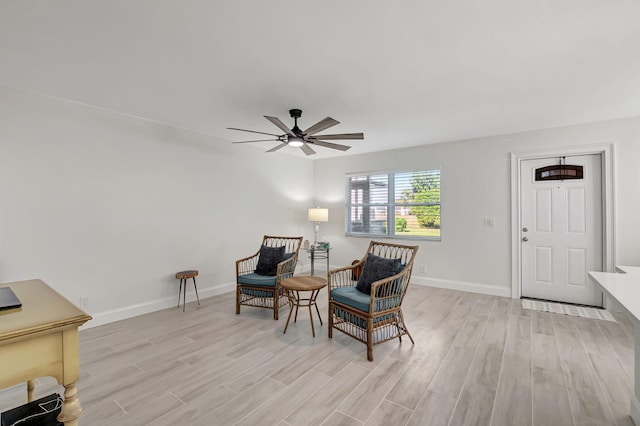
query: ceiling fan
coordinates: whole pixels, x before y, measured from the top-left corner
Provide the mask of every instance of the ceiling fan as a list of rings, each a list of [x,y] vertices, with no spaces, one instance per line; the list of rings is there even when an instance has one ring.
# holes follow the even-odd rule
[[[302,110],[298,109],[292,109],[288,112],[294,120],[294,127],[290,130],[278,117],[263,116],[285,133],[281,135],[250,130],[229,127],[228,129],[267,135],[276,137],[273,139],[252,140],[233,142],[234,143],[246,143],[270,141],[277,141],[281,143],[265,152],[274,152],[286,146],[300,147],[303,152],[307,155],[311,155],[316,153],[309,145],[313,145],[345,151],[352,147],[326,141],[331,140],[353,140],[364,139],[364,133],[351,133],[320,135],[316,134],[340,123],[337,120],[327,117],[305,130],[301,130],[297,124],[297,120],[302,114]]]

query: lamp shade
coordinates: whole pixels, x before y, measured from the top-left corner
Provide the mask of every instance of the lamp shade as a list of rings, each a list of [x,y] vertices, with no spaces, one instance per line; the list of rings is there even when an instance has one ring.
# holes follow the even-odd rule
[[[308,220],[312,222],[328,222],[328,209],[324,208],[309,208],[308,213]]]

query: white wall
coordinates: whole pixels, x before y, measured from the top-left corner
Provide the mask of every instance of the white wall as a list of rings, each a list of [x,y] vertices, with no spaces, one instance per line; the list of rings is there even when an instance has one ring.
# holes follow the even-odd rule
[[[235,259],[255,251],[263,233],[313,236],[313,226],[305,219],[308,206],[330,207],[330,222],[320,224],[320,238],[332,242],[331,264],[338,267],[362,256],[370,239],[344,236],[344,173],[442,168],[442,241],[421,242],[417,263],[429,266],[426,274],[414,269],[414,282],[510,296],[510,153],[565,146],[611,142],[615,144],[616,264],[640,265],[640,117],[361,155],[314,161],[283,155],[269,155],[254,147],[233,144],[215,138],[90,107],[0,86],[0,283],[40,277],[76,304],[81,296],[90,298],[86,310],[95,317],[92,325],[169,306],[177,301],[176,271],[197,267],[201,274],[198,280],[201,297],[233,289]],[[491,230],[483,227],[483,217],[495,217],[497,226]]]
[[[178,286],[174,273],[184,269],[199,269],[198,285],[201,297],[232,289],[235,281],[235,259],[257,252],[263,234],[302,235],[310,236],[312,231],[306,217],[307,208],[312,204],[313,163],[306,159],[283,155],[270,155],[255,147],[236,145],[207,136],[86,106],[0,86],[0,283],[39,277],[77,305],[80,297],[88,297],[87,311],[94,316],[93,325],[164,307],[176,303]]]
[[[421,274],[418,266],[414,267],[413,277],[415,282],[508,296],[511,295],[510,190],[510,152],[527,152],[554,147],[609,143],[615,143],[615,188],[616,206],[615,258],[617,264],[640,265],[640,117],[628,119],[445,143],[391,151],[315,161],[315,199],[317,204],[330,208],[330,222],[322,225],[322,232],[334,247],[331,264],[344,265],[364,254],[369,238],[344,237],[344,214],[345,174],[355,172],[421,170],[440,168],[442,172],[442,241],[421,241],[416,265],[427,264],[427,274]],[[485,228],[482,221],[486,216],[495,218],[496,228]],[[399,240],[405,243],[413,243],[409,240]]]

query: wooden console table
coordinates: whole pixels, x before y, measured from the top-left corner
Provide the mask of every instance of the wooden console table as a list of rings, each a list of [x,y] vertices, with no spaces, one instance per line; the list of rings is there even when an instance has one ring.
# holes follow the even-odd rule
[[[27,398],[29,402],[33,400],[33,379],[45,376],[51,376],[57,379],[58,383],[64,386],[64,401],[58,419],[66,425],[76,426],[80,415],[83,409],[77,396],[76,383],[79,379],[78,327],[92,318],[40,280],[29,280],[17,282],[0,284],[0,287],[10,287],[22,303],[22,308],[0,311],[0,388],[5,388],[27,381]]]
[[[614,300],[622,307],[624,314],[633,322],[634,336],[634,389],[630,404],[630,415],[633,421],[636,425],[640,425],[640,315],[640,268],[634,267],[619,266],[615,269],[623,273],[589,272],[589,275],[592,279],[604,292],[605,296]]]

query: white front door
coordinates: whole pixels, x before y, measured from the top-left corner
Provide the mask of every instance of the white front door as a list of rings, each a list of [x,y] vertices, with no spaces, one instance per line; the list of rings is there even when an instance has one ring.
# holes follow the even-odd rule
[[[588,278],[587,271],[602,271],[603,257],[601,155],[566,156],[566,164],[583,166],[584,175],[582,179],[535,181],[535,169],[559,163],[558,157],[521,161],[521,232],[522,296],[527,297],[596,306],[602,306],[602,295]]]

